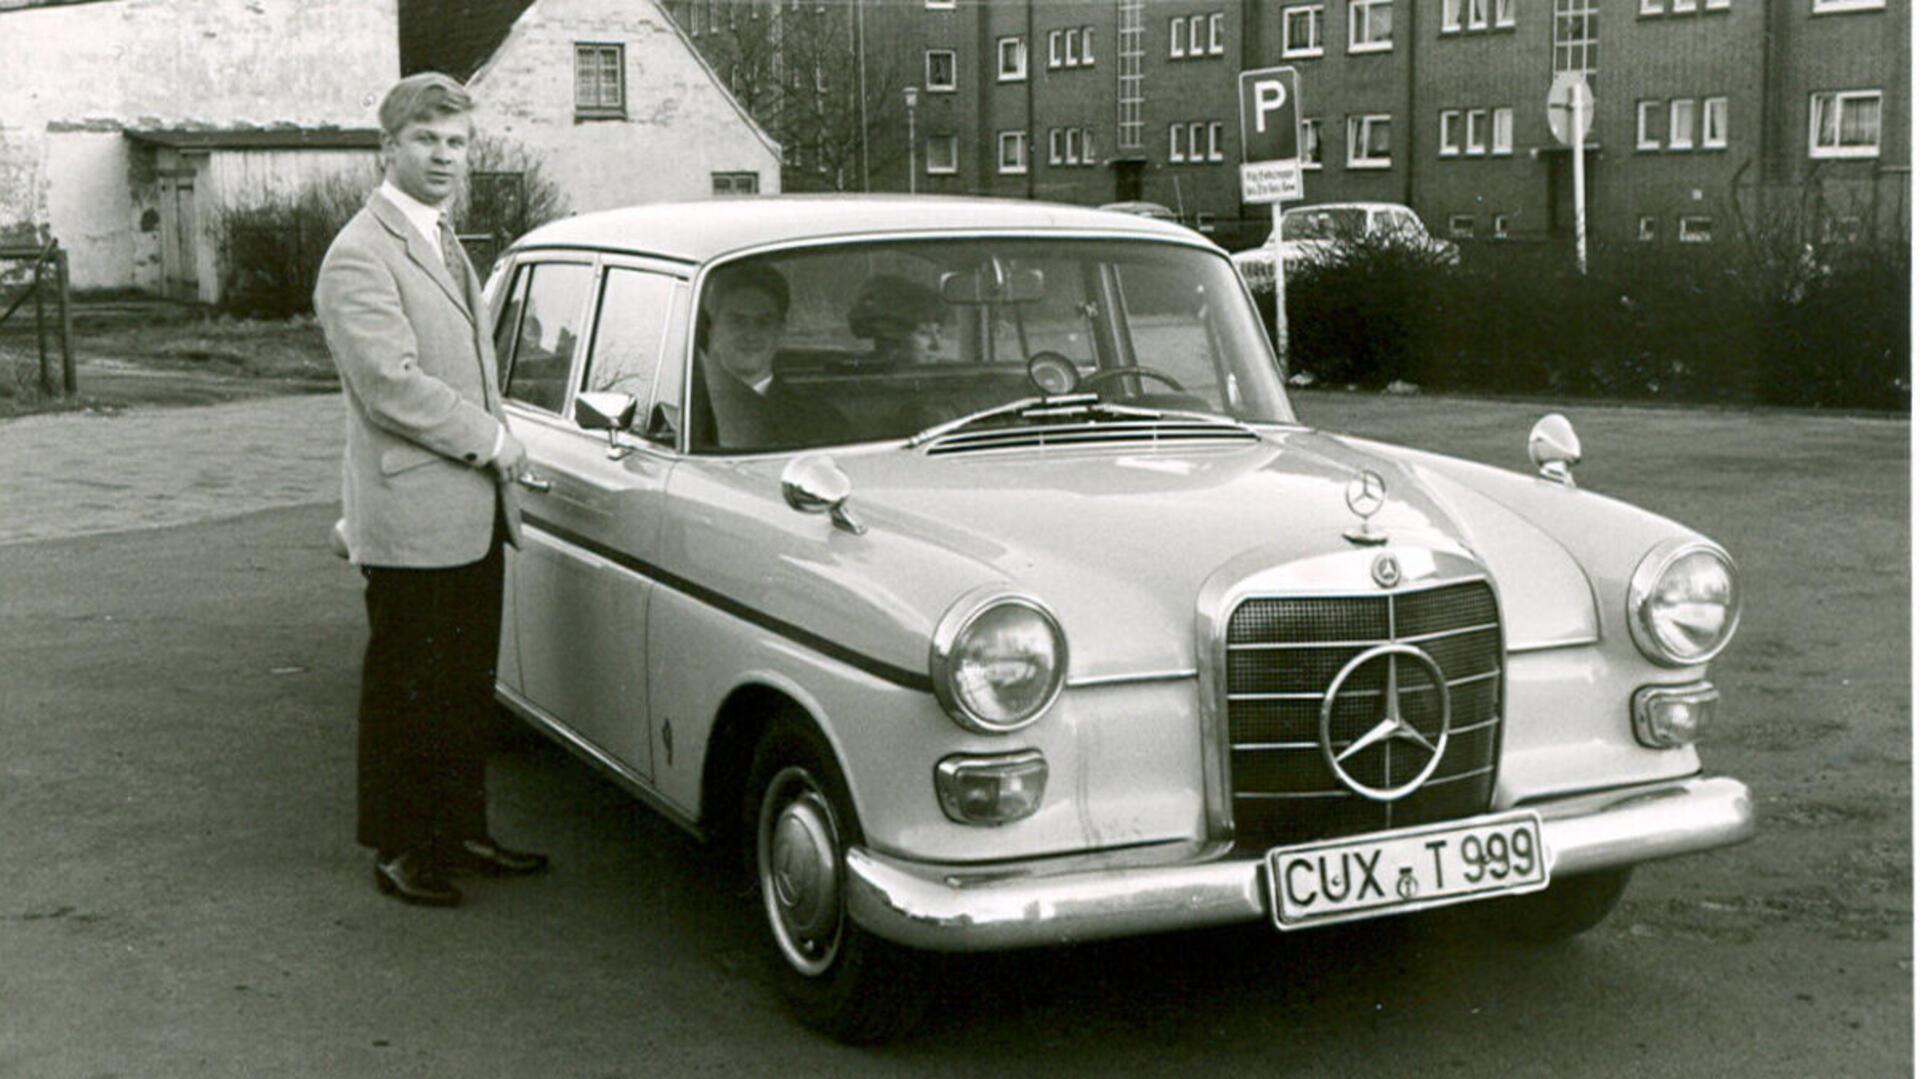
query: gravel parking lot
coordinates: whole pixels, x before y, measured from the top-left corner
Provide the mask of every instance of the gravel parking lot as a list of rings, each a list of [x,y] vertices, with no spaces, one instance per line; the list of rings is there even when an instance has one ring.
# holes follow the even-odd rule
[[[0,1076],[975,1074],[1041,1068],[1069,1074],[1366,1075],[1394,1072],[1541,1075],[1897,1075],[1912,1074],[1910,426],[1904,421],[1694,410],[1567,408],[1587,448],[1580,483],[1684,520],[1729,546],[1748,585],[1742,634],[1713,668],[1726,702],[1706,762],[1751,783],[1760,801],[1761,836],[1744,847],[1644,869],[1611,921],[1574,944],[1537,952],[1457,935],[1446,920],[1335,929],[1283,940],[1264,930],[1199,934],[959,961],[925,1031],[901,1046],[859,1052],[819,1040],[788,1020],[755,962],[753,930],[726,865],[557,751],[531,745],[498,756],[492,774],[499,832],[553,852],[558,869],[543,880],[477,883],[459,911],[408,910],[375,895],[352,837],[352,713],[364,627],[356,578],[326,552],[338,402],[314,398],[100,417],[41,417],[56,433],[0,423],[0,459],[20,461],[21,438],[46,439],[41,453],[88,460],[79,446],[124,440],[90,469],[36,459],[44,494],[0,504],[0,740]],[[1315,424],[1523,468],[1526,430],[1543,408],[1519,403],[1310,394],[1298,405]],[[194,513],[100,527],[102,508],[144,504],[153,484],[230,461],[231,497],[192,501]],[[152,465],[137,483],[126,464],[134,452]]]

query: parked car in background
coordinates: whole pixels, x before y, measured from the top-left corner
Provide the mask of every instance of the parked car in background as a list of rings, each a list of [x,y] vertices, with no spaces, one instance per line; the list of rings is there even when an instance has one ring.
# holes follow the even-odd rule
[[[1308,427],[1296,416],[1248,293],[1225,254],[1192,231],[1139,215],[985,198],[765,197],[587,213],[536,229],[505,252],[487,286],[510,426],[529,451],[524,546],[511,552],[497,691],[506,706],[698,837],[741,845],[758,897],[754,910],[779,987],[803,1020],[850,1042],[881,1039],[909,1027],[945,976],[938,953],[1030,947],[1257,920],[1286,932],[1473,901],[1504,929],[1539,938],[1579,933],[1613,909],[1635,864],[1741,842],[1753,832],[1752,797],[1737,779],[1706,775],[1694,744],[1718,708],[1707,665],[1736,630],[1741,590],[1727,552],[1684,526],[1574,486],[1579,442],[1564,418],[1547,417],[1524,439],[1538,472],[1513,472]],[[871,348],[862,297],[884,279],[928,346],[906,359]]]
[[[1279,249],[1290,265],[1325,256],[1345,244],[1368,241],[1399,243],[1424,251],[1445,262],[1458,263],[1458,244],[1431,236],[1418,215],[1402,204],[1374,202],[1341,202],[1291,208],[1283,212],[1280,224]],[[1236,252],[1230,257],[1248,284],[1272,285],[1274,248],[1272,234],[1261,246]]]
[[[1104,204],[1098,208],[1105,211],[1127,213],[1179,224],[1179,216],[1171,209],[1162,204],[1148,201],[1132,200]]]

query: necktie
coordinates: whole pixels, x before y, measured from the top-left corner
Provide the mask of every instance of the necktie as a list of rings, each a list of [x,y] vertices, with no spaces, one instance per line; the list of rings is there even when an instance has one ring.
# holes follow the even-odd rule
[[[447,270],[464,296],[467,284],[465,258],[459,243],[448,220],[444,216],[439,219],[438,231],[441,253]]]

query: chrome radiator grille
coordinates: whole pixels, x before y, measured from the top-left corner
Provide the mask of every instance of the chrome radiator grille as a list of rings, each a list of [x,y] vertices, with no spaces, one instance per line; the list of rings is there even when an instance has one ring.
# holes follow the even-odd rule
[[[1504,667],[1502,637],[1495,597],[1486,582],[1474,581],[1428,589],[1357,597],[1249,598],[1236,607],[1227,625],[1226,680],[1231,787],[1236,834],[1245,846],[1258,847],[1345,835],[1470,815],[1486,810],[1492,795],[1500,746]],[[1331,684],[1348,662],[1380,644],[1396,643],[1416,646],[1435,662],[1444,677],[1451,705],[1448,739],[1438,765],[1422,786],[1397,800],[1382,802],[1358,795],[1339,779],[1325,760],[1320,742],[1320,711]],[[1339,753],[1380,723],[1391,664],[1402,717],[1432,742],[1441,727],[1440,700],[1428,670],[1414,657],[1376,659],[1356,669],[1340,688],[1329,725],[1332,748]],[[1432,757],[1416,745],[1390,739],[1363,749],[1342,762],[1351,776],[1370,788],[1393,788],[1412,781]]]

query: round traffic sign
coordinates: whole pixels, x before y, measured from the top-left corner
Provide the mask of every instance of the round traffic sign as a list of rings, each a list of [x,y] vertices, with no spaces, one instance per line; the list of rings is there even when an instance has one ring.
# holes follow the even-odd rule
[[[1556,75],[1549,92],[1547,102],[1548,121],[1554,138],[1563,145],[1572,145],[1576,142],[1583,143],[1592,125],[1594,97],[1583,73],[1569,71]]]

